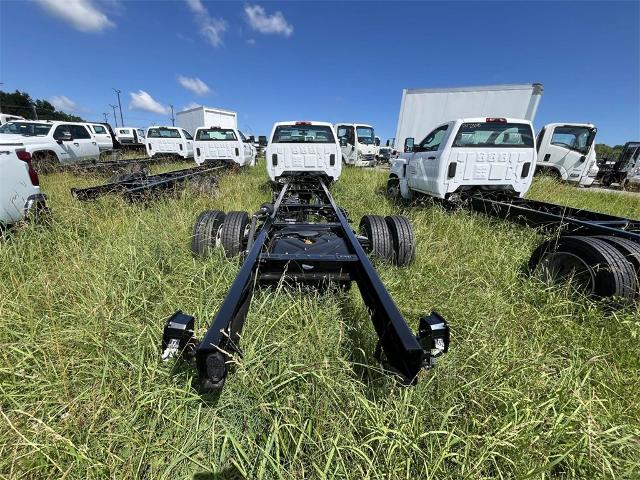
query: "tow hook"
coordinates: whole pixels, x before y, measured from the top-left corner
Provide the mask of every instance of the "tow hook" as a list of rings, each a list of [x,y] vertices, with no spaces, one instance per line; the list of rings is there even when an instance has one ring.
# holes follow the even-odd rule
[[[185,314],[178,309],[165,323],[162,340],[162,360],[168,360],[179,354],[188,359],[194,357],[196,348],[198,343],[194,335],[194,317]]]

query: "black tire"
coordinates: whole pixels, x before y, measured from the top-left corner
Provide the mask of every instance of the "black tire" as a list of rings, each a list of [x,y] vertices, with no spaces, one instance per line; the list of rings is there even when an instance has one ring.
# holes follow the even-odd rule
[[[192,254],[199,256],[205,255],[209,249],[216,246],[216,241],[219,230],[225,219],[224,211],[210,210],[201,213],[197,218],[193,229],[191,245]]]
[[[637,289],[637,278],[633,267],[621,253],[613,246],[601,239],[592,237],[564,236],[557,240],[544,242],[534,251],[529,262],[529,271],[550,283],[556,283],[572,279],[582,292],[598,298],[611,297],[619,297],[630,302],[636,295]]]
[[[386,224],[390,232],[393,244],[393,254],[392,261],[395,265],[402,266],[406,266],[412,263],[415,258],[416,248],[415,235],[411,223],[406,217],[393,215],[385,217]]]
[[[598,238],[606,242],[620,252],[634,268],[636,275],[636,281],[638,290],[637,293],[640,297],[640,282],[638,279],[640,276],[640,243],[638,243],[628,239],[612,236],[598,236],[593,238]]]
[[[228,213],[221,228],[220,236],[220,240],[225,252],[226,256],[230,258],[240,254],[244,250],[245,242],[245,234],[247,227],[249,224],[249,217],[247,213],[243,211],[234,211]]]
[[[393,257],[393,241],[388,227],[384,217],[376,215],[367,215],[362,217],[359,227],[361,233],[366,236],[369,241],[369,248],[367,252],[383,260],[391,260]]]
[[[388,197],[392,200],[396,200],[400,199],[401,195],[400,190],[400,183],[398,178],[393,177],[388,179],[386,191]]]

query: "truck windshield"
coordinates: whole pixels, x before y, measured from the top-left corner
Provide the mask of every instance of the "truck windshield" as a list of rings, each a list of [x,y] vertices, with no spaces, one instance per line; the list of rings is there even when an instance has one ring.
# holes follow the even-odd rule
[[[560,126],[555,128],[551,140],[551,144],[579,152],[585,154],[588,152],[595,137],[595,131],[593,128],[577,126]]]
[[[196,140],[199,141],[236,141],[237,137],[235,133],[232,129],[200,129],[197,131]]]
[[[148,132],[147,138],[181,138],[178,129],[162,128],[150,128]]]
[[[534,144],[533,141],[533,133],[530,125],[526,124],[499,122],[477,123],[466,123],[462,124],[458,131],[452,147],[465,148],[491,147],[500,148],[532,148]]]
[[[22,122],[10,122],[0,126],[0,134],[15,134],[27,136],[43,136],[47,135],[53,125]]]
[[[335,143],[335,139],[332,130],[329,126],[317,125],[281,125],[276,127],[272,141],[274,143]]]
[[[373,128],[367,127],[357,127],[356,130],[358,141],[359,143],[367,145],[372,145],[375,143],[375,139],[374,132]]]

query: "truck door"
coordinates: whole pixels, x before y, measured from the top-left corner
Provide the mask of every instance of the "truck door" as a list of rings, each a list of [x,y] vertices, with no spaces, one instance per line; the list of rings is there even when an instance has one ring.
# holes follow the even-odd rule
[[[80,150],[80,154],[79,159],[82,160],[97,159],[100,153],[100,149],[97,141],[89,132],[85,126],[81,125],[71,125],[71,130],[73,137],[74,146],[79,144]]]
[[[410,188],[424,193],[437,192],[436,186],[438,179],[439,166],[444,145],[449,125],[445,124],[437,128],[431,132],[423,139],[421,143],[414,148],[414,152],[409,161],[407,169],[408,184]]]
[[[560,173],[562,179],[571,182],[580,182],[583,177],[587,175],[591,163],[589,154],[597,131],[594,127],[579,125],[575,126],[569,125],[562,125],[551,128],[546,137],[550,139],[548,144],[543,143],[538,155],[539,166],[548,166],[555,167]]]
[[[58,152],[59,158],[62,162],[77,161],[82,159],[81,144],[77,141],[73,135],[74,133],[73,125],[65,124],[59,124],[53,132],[53,138],[58,146]],[[66,131],[71,136],[72,140],[61,140]]]
[[[194,157],[193,139],[192,135],[188,132],[182,128],[182,132],[185,138],[186,148],[186,156],[189,157]]]
[[[357,154],[355,144],[355,134],[354,127],[345,125],[339,125],[337,134],[340,140],[342,138],[346,138],[347,145],[343,147],[341,145],[341,154],[344,159],[345,163],[350,164],[356,164]]]

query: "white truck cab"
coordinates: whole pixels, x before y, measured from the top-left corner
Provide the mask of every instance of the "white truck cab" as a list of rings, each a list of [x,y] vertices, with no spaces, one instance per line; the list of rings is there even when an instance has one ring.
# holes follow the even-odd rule
[[[88,128],[94,137],[98,145],[100,153],[101,152],[109,151],[113,149],[114,145],[112,136],[104,125],[96,123],[87,123]]]
[[[144,130],[133,127],[118,127],[114,130],[117,139],[121,145],[126,146],[142,146],[145,141]]]
[[[220,160],[235,163],[241,166],[255,166],[256,153],[255,150],[240,131],[234,128],[208,127],[198,127],[195,132],[194,149],[195,153],[194,158],[197,164],[201,165],[208,162]]]
[[[341,150],[341,159],[344,164],[358,166],[375,166],[377,157],[379,142],[375,136],[373,127],[365,124],[339,123],[334,126],[337,133]]]
[[[310,121],[289,121],[275,123],[266,150],[267,171],[271,180],[276,182],[289,176],[301,174],[321,175],[325,176],[331,181],[335,181],[339,178],[342,168],[340,143],[338,143],[334,129],[331,123]]]
[[[531,185],[536,159],[536,154],[532,124],[527,120],[511,118],[463,118],[442,124],[426,135],[419,143],[414,144],[414,138],[405,138],[405,152],[392,161],[387,189],[389,196],[411,199],[416,192],[439,198],[449,198],[453,193],[469,190],[513,191],[519,196],[523,196]]]
[[[21,142],[25,150],[31,154],[37,167],[45,163],[53,165],[60,163],[72,163],[99,159],[100,149],[98,142],[86,124],[74,122],[54,121],[12,121],[0,127],[0,141],[13,140]]]
[[[181,128],[170,126],[150,126],[145,133],[145,146],[147,154],[150,158],[156,155],[172,155],[179,156],[183,158],[193,158],[194,154],[193,145],[193,138],[190,133]]]
[[[0,137],[0,186],[0,229],[24,220],[31,214],[35,212],[46,212],[46,196],[40,191],[38,175],[32,164],[31,154],[24,149],[24,145],[19,141],[8,140]]]
[[[536,171],[555,175],[565,181],[586,187],[592,186],[598,172],[598,167],[596,163],[595,138],[597,130],[595,126],[591,124],[561,123],[552,123],[544,126],[537,136],[536,146],[537,150],[537,160]]]

